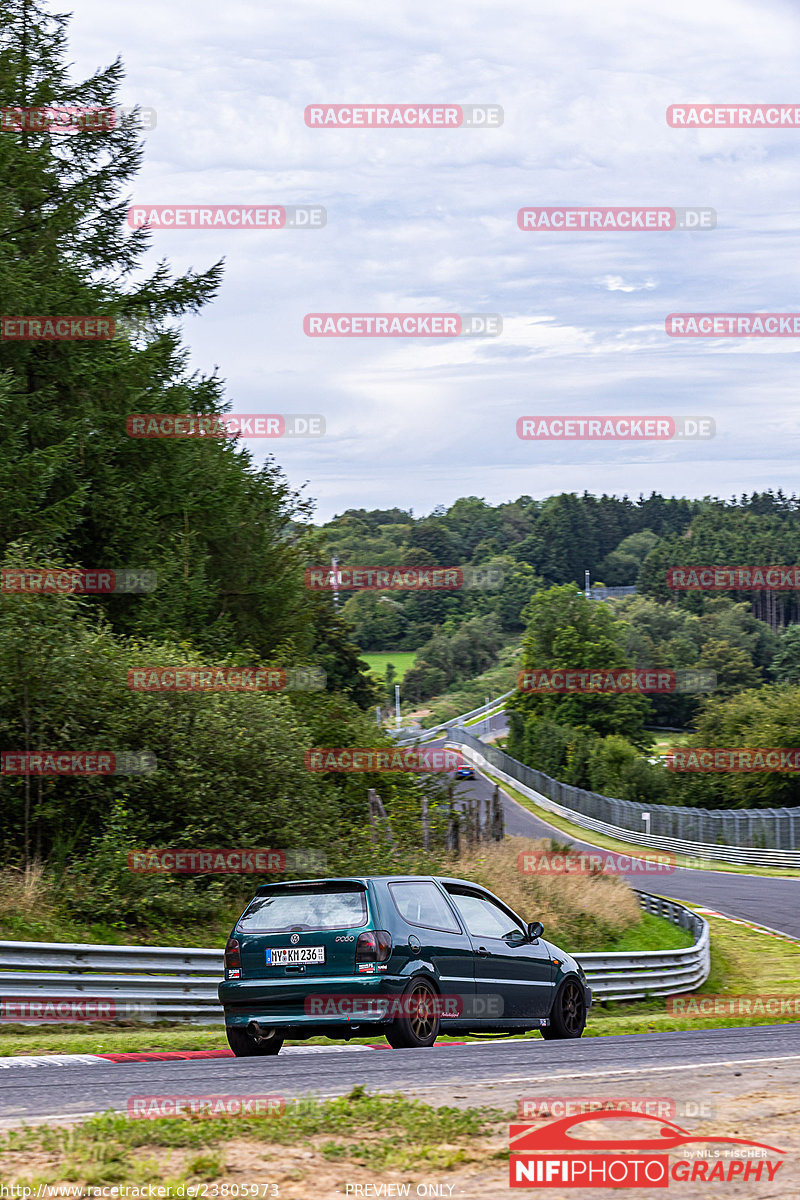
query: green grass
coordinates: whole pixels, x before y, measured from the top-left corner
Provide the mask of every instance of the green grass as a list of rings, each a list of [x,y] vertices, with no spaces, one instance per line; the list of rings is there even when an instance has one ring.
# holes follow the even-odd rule
[[[356,1087],[348,1096],[326,1101],[311,1100],[289,1101],[282,1116],[185,1116],[139,1120],[109,1112],[72,1127],[36,1127],[13,1132],[0,1139],[0,1170],[5,1181],[37,1188],[40,1183],[81,1182],[84,1186],[161,1184],[169,1188],[166,1195],[180,1195],[175,1189],[189,1180],[225,1180],[232,1172],[225,1162],[225,1145],[248,1143],[254,1148],[263,1147],[278,1172],[284,1156],[277,1152],[279,1147],[304,1147],[303,1165],[295,1179],[309,1175],[309,1186],[325,1161],[365,1167],[376,1173],[394,1171],[412,1172],[424,1178],[466,1163],[494,1159],[497,1151],[485,1145],[488,1137],[499,1134],[511,1115],[498,1109],[435,1107],[398,1095],[365,1095],[363,1087]],[[34,1172],[27,1164],[35,1153],[38,1162]]]
[[[71,917],[60,908],[37,912],[0,911],[0,940],[19,941],[42,941],[121,945],[131,944],[198,947],[223,947],[235,921],[252,897],[253,889],[248,889],[240,899],[224,903],[215,919],[182,927],[171,923],[140,929],[104,923],[87,923]]]
[[[662,755],[668,750],[676,746],[685,745],[691,735],[687,732],[686,733],[662,734],[654,739],[650,753],[653,755]]]
[[[634,848],[643,854],[648,848],[586,829],[539,805],[517,789],[501,780],[488,767],[480,767],[481,773],[493,782],[498,782],[500,789],[533,814],[561,832],[575,839],[592,844],[604,849],[630,855]],[[697,869],[747,875],[756,875],[783,878],[798,878],[800,874],[799,870],[756,866],[745,866],[714,860],[708,860],[676,854],[676,865]]]
[[[493,709],[488,713],[477,716],[466,721],[464,727],[469,728],[476,725],[480,726],[486,720],[487,716],[491,717],[503,711],[504,711],[502,704],[500,707]]]
[[[417,651],[390,651],[386,652],[364,652],[360,654],[360,658],[367,662],[371,674],[380,680],[384,680],[387,664],[392,663],[395,668],[397,682],[401,682],[406,673],[414,664]]]
[[[227,1047],[223,1025],[201,1026],[162,1023],[147,1025],[130,1022],[126,1028],[122,1023],[91,1022],[84,1025],[45,1025],[39,1026],[5,1025],[0,1033],[0,1056],[59,1054],[83,1054],[212,1050]]]
[[[748,996],[800,996],[800,945],[785,941],[721,918],[708,917],[711,935],[711,970],[708,978],[695,995]],[[665,999],[654,999],[638,1002],[601,1004],[592,1008],[586,1034],[592,1036],[672,1031],[686,1029],[722,1028],[796,1022],[796,1016],[715,1016],[699,1018],[667,1015]]]
[[[642,912],[642,922],[626,930],[606,948],[606,952],[626,952],[679,949],[691,946],[694,940],[692,934],[687,930],[653,914]],[[574,952],[579,955],[579,950]]]

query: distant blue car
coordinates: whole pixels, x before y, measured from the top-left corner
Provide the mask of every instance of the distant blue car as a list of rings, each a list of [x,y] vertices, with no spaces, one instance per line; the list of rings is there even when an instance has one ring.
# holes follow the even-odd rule
[[[469,765],[463,765],[456,769],[456,779],[474,779],[476,776],[474,768]]]

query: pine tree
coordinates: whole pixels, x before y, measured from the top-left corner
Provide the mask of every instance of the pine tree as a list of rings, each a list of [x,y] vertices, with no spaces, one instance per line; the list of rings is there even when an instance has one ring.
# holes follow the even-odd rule
[[[219,376],[191,373],[176,321],[208,304],[221,285],[222,263],[174,277],[163,260],[148,274],[140,266],[152,233],[126,226],[130,185],[142,161],[141,120],[136,109],[105,127],[87,122],[79,132],[0,128],[0,312],[6,316],[97,315],[119,322],[124,332],[107,341],[0,341],[0,482],[5,500],[0,515],[0,550],[23,538],[33,553],[82,565],[156,570],[159,586],[151,595],[100,599],[117,631],[154,637],[165,634],[188,638],[207,652],[251,647],[255,653],[301,659],[327,638],[344,653],[343,674],[353,680],[355,660],[328,606],[318,604],[302,585],[302,566],[311,554],[304,541],[310,506],[293,492],[272,459],[257,470],[250,455],[226,439],[132,439],[126,432],[126,416],[137,412],[220,414],[229,408]],[[71,81],[66,66],[67,17],[50,15],[42,0],[8,0],[0,15],[0,109],[51,105],[114,109],[124,70],[119,60],[80,83]],[[355,686],[363,692],[363,679],[355,667]]]

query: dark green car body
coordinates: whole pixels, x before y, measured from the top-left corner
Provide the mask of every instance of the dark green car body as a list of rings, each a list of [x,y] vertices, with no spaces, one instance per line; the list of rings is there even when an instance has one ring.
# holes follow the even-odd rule
[[[385,1034],[393,1045],[430,1045],[438,1033],[497,1033],[541,1029],[544,1036],[580,1037],[592,996],[583,971],[575,959],[541,937],[541,926],[529,926],[492,893],[466,880],[427,876],[357,876],[264,885],[239,919],[226,947],[224,981],[218,986],[229,1040],[236,1053],[276,1053],[250,1047],[248,1037],[264,1048],[271,1037],[279,1050],[283,1037],[304,1038],[322,1035],[345,1038]],[[433,995],[438,1019],[432,1037],[417,1041],[397,1020],[404,995]],[[567,995],[578,1010],[578,1032],[553,1032],[548,1026],[563,1024],[556,1001]]]

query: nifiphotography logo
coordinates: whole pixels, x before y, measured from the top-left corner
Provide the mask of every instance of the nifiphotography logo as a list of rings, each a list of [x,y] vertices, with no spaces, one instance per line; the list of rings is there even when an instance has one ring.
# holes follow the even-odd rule
[[[661,1118],[616,1109],[567,1116],[540,1126],[517,1124],[510,1125],[510,1187],[558,1187],[609,1188],[632,1187],[668,1187],[671,1182],[731,1183],[738,1180],[768,1184],[774,1180],[783,1163],[784,1150],[747,1139],[715,1135],[695,1136],[675,1123]],[[598,1121],[644,1122],[650,1136],[592,1137]],[[579,1125],[586,1128],[576,1136],[572,1133]]]

